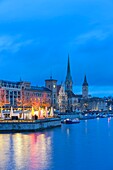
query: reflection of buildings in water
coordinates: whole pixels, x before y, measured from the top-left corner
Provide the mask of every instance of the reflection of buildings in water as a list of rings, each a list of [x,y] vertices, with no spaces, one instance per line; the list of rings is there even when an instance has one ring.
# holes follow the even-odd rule
[[[40,169],[47,168],[48,163],[49,165],[48,156],[51,156],[51,142],[49,136],[47,139],[46,136],[43,134],[40,135],[36,134],[30,134],[28,135],[21,135],[21,137],[17,136],[16,140],[15,138],[15,143],[17,139],[18,147],[16,144],[14,150],[16,151],[15,153],[16,163],[17,167],[25,168],[25,166],[26,164],[26,167],[30,167],[30,169]]]
[[[13,136],[13,140],[14,154],[14,158],[17,169],[19,168],[17,167],[21,167],[21,169],[24,168],[24,167],[28,160],[29,156],[29,140],[28,135],[22,134],[16,134]]]
[[[17,134],[11,135],[13,134],[8,135],[4,134],[0,135],[0,163],[0,170],[1,168],[4,169],[25,169],[28,167],[31,169],[38,169],[38,170],[47,168],[50,164],[51,152],[51,137],[48,136],[48,137],[44,134],[42,134],[38,135],[38,133],[32,134],[23,134],[19,133],[21,134]]]
[[[110,127],[111,117],[109,117],[108,120],[108,136],[110,137],[111,136],[111,132]]]
[[[10,135],[7,134],[3,135],[5,134],[0,134],[0,169],[7,169],[8,165],[9,160],[10,162],[10,156],[9,158],[8,153],[10,153],[10,145],[7,144],[10,143]]]
[[[110,126],[111,116],[110,118],[109,116],[108,121],[108,129]]]
[[[62,133],[66,134],[66,136],[69,136],[70,134],[70,127],[68,126],[63,126],[61,129]]]
[[[68,137],[70,134],[70,130],[71,129],[67,128],[67,133]]]
[[[88,132],[88,126],[87,128],[88,124],[87,126],[88,121],[86,119],[85,121],[85,133],[87,136]]]
[[[30,150],[30,156],[31,154],[30,162],[31,170],[32,168],[39,169],[44,169],[48,167],[49,166],[50,166],[51,150],[51,137],[47,137],[45,134],[41,134],[37,136],[37,134],[31,134],[30,136],[31,142],[31,146],[32,146]]]
[[[25,164],[24,159],[25,161],[27,157],[28,159],[29,154],[28,149],[25,148],[28,146],[28,141],[29,143],[28,137],[26,135],[18,134],[3,134],[1,135],[0,136],[0,156],[1,154],[0,159],[0,170],[1,168],[4,169],[20,169],[24,168]]]
[[[110,125],[111,117],[109,117],[108,120],[108,125]]]

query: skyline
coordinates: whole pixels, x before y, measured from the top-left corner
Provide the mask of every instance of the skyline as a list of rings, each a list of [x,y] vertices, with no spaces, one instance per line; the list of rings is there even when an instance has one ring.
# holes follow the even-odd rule
[[[73,78],[74,86],[81,86],[83,82],[85,73],[87,76],[89,86],[113,86],[113,80],[112,82],[113,74],[112,68],[113,58],[113,50],[112,46],[113,40],[113,20],[112,22],[113,15],[112,10],[113,2],[109,1],[96,0],[91,2],[89,0],[83,1],[84,0],[76,1],[72,0],[70,1],[66,0],[65,3],[58,0],[53,2],[52,0],[44,1],[46,0],[38,1],[34,0],[33,2],[30,0],[21,1],[7,0],[2,0],[0,3],[0,63],[0,79],[11,80],[17,81],[21,78],[26,81],[30,81],[34,84],[39,85],[43,85],[45,79],[49,78],[52,74],[53,78],[58,79],[59,83],[65,81],[67,65],[68,52],[70,56],[71,69],[71,73]]]

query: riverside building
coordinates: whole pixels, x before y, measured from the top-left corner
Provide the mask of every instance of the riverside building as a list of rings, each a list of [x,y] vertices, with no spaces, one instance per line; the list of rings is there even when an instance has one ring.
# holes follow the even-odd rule
[[[10,81],[0,80],[0,89],[3,89],[5,92],[5,97],[8,102],[9,103],[4,106],[6,108],[10,108],[11,106],[15,108],[19,107],[17,105],[17,100],[21,100],[22,98],[22,94],[24,91],[24,96],[26,99],[30,99],[30,97],[34,97],[41,98],[46,94],[47,99],[51,105],[51,90],[46,87],[44,87],[32,86],[30,82],[21,81],[17,82]]]

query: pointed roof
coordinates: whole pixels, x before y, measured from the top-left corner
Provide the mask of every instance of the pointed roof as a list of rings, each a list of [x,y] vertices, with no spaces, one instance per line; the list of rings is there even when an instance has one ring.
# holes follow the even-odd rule
[[[20,82],[22,82],[22,78],[20,76]]]
[[[71,80],[72,80],[71,72],[70,67],[70,58],[68,53],[68,61],[67,70],[67,74],[66,79]]]
[[[68,53],[68,63],[67,70],[67,74],[70,74],[70,58]]]
[[[83,85],[84,86],[88,86],[88,84],[87,79],[85,74]]]

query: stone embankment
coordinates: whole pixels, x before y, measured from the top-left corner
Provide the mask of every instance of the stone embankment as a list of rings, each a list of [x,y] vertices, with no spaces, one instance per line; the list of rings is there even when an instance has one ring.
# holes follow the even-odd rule
[[[33,121],[29,121],[25,120],[27,121],[21,120],[13,121],[9,120],[5,121],[7,120],[0,121],[0,130],[1,134],[3,132],[24,132],[37,131],[49,128],[53,128],[59,126],[61,126],[61,119],[59,118],[47,118],[49,119],[44,119]]]

